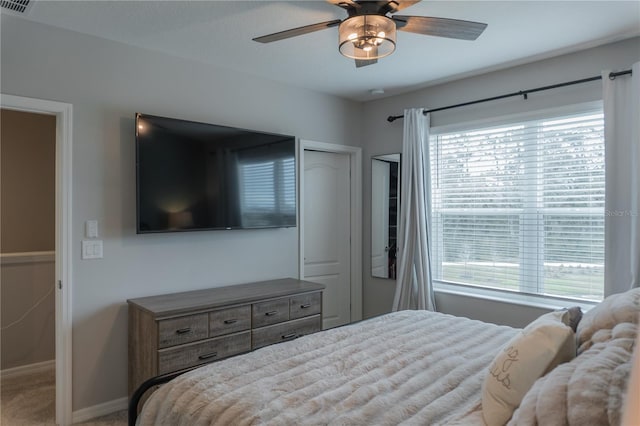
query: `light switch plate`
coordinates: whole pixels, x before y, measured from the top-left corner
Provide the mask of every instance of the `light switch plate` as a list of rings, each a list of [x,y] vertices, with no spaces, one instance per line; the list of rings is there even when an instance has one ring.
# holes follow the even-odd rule
[[[103,258],[103,240],[82,240],[82,259],[98,259]]]
[[[88,238],[97,238],[98,236],[98,221],[96,220],[87,220],[85,223],[85,236]]]

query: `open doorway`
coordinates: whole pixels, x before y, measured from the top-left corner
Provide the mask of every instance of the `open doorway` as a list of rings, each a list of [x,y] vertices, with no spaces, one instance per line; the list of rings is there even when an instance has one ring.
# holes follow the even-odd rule
[[[55,173],[56,117],[52,115],[6,109],[0,109],[0,288],[1,314],[0,318],[1,424],[41,424],[55,422]]]
[[[55,121],[54,132],[55,149],[54,164],[54,235],[53,262],[54,266],[53,283],[46,267],[51,257],[51,251],[47,250],[32,252],[28,255],[22,255],[22,261],[43,267],[41,273],[48,278],[43,279],[46,292],[25,305],[26,309],[3,325],[8,330],[20,326],[53,296],[54,300],[54,332],[55,338],[54,351],[55,423],[63,426],[71,424],[72,405],[71,346],[71,294],[72,288],[71,275],[72,265],[71,222],[72,200],[72,165],[71,161],[72,147],[72,104],[2,94],[0,98],[1,109],[11,112],[25,112],[48,116]],[[35,361],[27,364],[27,371],[35,372],[39,369],[51,371],[51,360]],[[30,220],[27,226],[35,229],[35,220]],[[41,334],[47,334],[46,328]],[[16,424],[28,424],[23,421]],[[23,238],[18,235],[17,240]],[[16,423],[9,420],[9,424]]]

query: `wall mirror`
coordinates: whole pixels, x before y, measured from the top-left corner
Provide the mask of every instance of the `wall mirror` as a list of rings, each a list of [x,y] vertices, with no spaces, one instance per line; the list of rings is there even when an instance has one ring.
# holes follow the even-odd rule
[[[396,247],[397,227],[399,215],[400,173],[400,153],[394,154],[380,155],[372,157],[372,214],[371,221],[372,225],[371,234],[371,272],[373,277],[396,279]]]

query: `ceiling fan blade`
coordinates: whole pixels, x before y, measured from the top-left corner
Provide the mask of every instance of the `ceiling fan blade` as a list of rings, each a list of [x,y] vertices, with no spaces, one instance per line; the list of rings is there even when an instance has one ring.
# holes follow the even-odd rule
[[[379,61],[376,59],[364,59],[366,60],[359,59],[355,59],[355,62],[356,68],[359,68],[377,63]]]
[[[338,19],[338,20],[327,21],[310,25],[295,28],[259,37],[253,38],[253,41],[264,43],[268,43],[302,35],[332,27],[339,25],[342,21]]]
[[[404,16],[396,15],[391,18],[396,22],[397,30],[426,35],[468,40],[473,40],[477,39],[487,26],[487,24],[476,22],[452,19],[432,17],[410,16]]]

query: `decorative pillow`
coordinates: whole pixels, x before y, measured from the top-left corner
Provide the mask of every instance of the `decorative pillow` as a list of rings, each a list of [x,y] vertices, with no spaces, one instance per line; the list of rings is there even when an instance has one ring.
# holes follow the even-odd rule
[[[482,391],[482,403],[483,417],[486,424],[493,426],[504,425],[509,419],[535,381],[559,364],[569,361],[575,356],[575,335],[569,324],[571,315],[568,310],[551,312],[543,315],[531,323],[509,341],[501,351],[496,355],[483,384]]]

